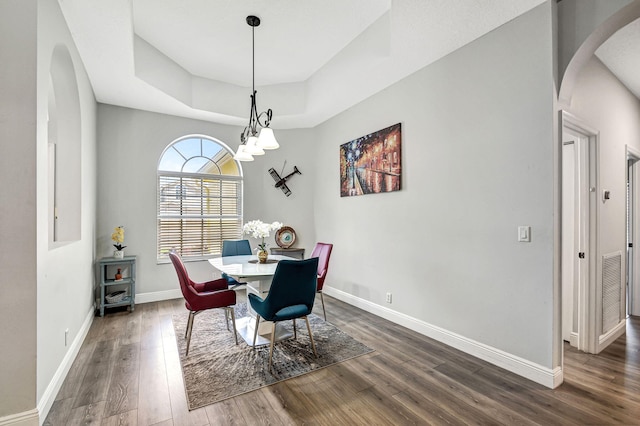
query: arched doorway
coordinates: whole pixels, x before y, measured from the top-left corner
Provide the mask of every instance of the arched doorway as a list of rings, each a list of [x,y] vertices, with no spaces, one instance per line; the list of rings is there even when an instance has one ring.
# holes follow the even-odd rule
[[[604,157],[605,175],[603,184],[598,176],[588,187],[594,202],[586,217],[595,217],[595,231],[589,244],[592,253],[586,255],[590,277],[586,281],[577,282],[573,297],[574,307],[574,329],[578,335],[575,340],[577,348],[587,352],[598,353],[624,332],[625,298],[624,292],[625,238],[626,228],[619,223],[611,224],[611,218],[616,216],[618,223],[626,213],[626,192],[621,186],[627,171],[627,151],[623,143],[618,142],[615,154],[605,147],[604,155],[598,148],[593,153],[592,173],[600,173],[600,161]],[[560,69],[561,81],[558,97],[558,110],[562,112],[558,130],[559,140],[561,145],[569,127],[565,118],[581,108],[574,108],[575,104],[585,103],[585,97],[578,100],[574,98],[584,70],[593,66],[594,56],[598,48],[619,30],[640,18],[640,1],[635,0],[599,22],[596,16],[591,22],[596,22],[585,39],[574,51],[564,70]],[[586,123],[593,128],[591,133],[596,143],[600,140],[600,131],[607,132],[598,125],[593,126],[591,120],[587,118]],[[584,30],[585,22],[583,28],[562,28],[563,22],[559,16],[559,29],[560,37],[570,29],[576,30],[574,34]],[[601,231],[604,225],[615,230],[612,237]],[[584,254],[576,249],[574,270],[579,269],[578,254]],[[574,7],[578,2],[567,1],[562,3],[567,7]],[[614,163],[620,158],[620,166],[613,174]],[[559,155],[563,159],[563,147],[558,147]],[[566,300],[562,300],[562,313],[566,308]],[[561,294],[566,297],[565,282]],[[610,133],[604,138],[615,138]],[[563,226],[562,235],[568,233]],[[562,348],[562,337],[558,348]],[[620,216],[615,212],[622,209]],[[590,225],[582,223],[584,228]],[[620,303],[611,305],[611,301]],[[565,51],[558,54],[569,54]],[[577,113],[579,119],[584,118]],[[608,7],[614,7],[609,2]],[[614,275],[608,275],[612,270]]]

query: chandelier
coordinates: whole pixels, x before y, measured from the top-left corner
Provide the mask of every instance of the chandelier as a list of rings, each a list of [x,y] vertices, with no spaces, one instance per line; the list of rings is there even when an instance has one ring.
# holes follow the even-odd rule
[[[251,15],[246,18],[247,24],[252,27],[252,86],[251,105],[249,123],[244,129],[240,138],[241,142],[234,157],[237,161],[253,161],[255,155],[265,155],[265,150],[278,149],[279,145],[274,135],[273,130],[269,127],[272,117],[272,110],[269,109],[260,113],[257,112],[256,99],[257,93],[255,89],[255,27],[260,26],[260,18]]]

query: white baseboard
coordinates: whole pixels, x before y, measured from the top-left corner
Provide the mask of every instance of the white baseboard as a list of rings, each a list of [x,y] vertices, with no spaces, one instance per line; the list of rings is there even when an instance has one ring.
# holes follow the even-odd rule
[[[626,319],[624,319],[608,332],[604,334],[599,336],[598,346],[596,353],[599,353],[616,340],[616,339],[624,334],[626,330]]]
[[[46,418],[65,379],[79,351],[93,321],[95,311],[93,305],[87,314],[81,327],[53,377],[46,389],[38,404],[37,410],[40,414],[39,422],[42,424]]]
[[[562,368],[551,369],[493,347],[484,344],[428,323],[352,295],[337,289],[325,286],[323,292],[328,295],[417,332],[502,368],[550,388],[554,388],[562,384]]]
[[[578,343],[578,334],[575,332],[571,332],[570,334],[570,338],[569,342],[572,347],[576,347],[577,349]]]
[[[3,417],[0,417],[0,426],[36,426],[39,424],[38,415],[38,409],[33,409],[31,410]]]
[[[179,298],[183,297],[182,293],[180,289],[174,289],[172,290],[160,291],[156,292],[144,293],[140,293],[136,294],[135,301],[136,304],[154,302]]]

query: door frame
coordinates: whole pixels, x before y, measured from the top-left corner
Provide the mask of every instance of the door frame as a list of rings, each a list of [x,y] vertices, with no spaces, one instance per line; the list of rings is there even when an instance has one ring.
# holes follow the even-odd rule
[[[631,214],[628,218],[631,226],[631,242],[636,245],[640,243],[640,196],[636,194],[640,191],[640,163],[640,150],[626,144],[626,158],[627,162],[626,175],[627,182],[629,182],[630,187],[628,192]],[[634,265],[640,265],[640,250],[636,247],[632,247],[630,255],[627,258],[626,273],[627,271],[626,316],[633,315],[640,315],[640,267],[634,267]],[[629,223],[627,223],[627,231],[629,228]]]
[[[561,315],[561,332],[563,341],[568,341],[572,347],[577,347],[577,337],[575,312],[577,292],[575,291],[576,271],[577,263],[574,258],[577,245],[577,225],[576,221],[577,205],[577,169],[576,162],[577,158],[576,147],[576,142],[573,137],[565,137],[567,133],[562,133],[561,184],[562,191],[561,208],[561,226],[562,230],[561,247],[561,284],[562,290],[561,304],[562,308]]]
[[[576,346],[579,350],[592,353],[596,353],[599,340],[599,331],[597,325],[598,314],[597,309],[597,276],[599,265],[597,261],[599,228],[597,218],[599,214],[598,192],[599,184],[598,174],[599,132],[591,128],[578,118],[563,110],[561,116],[561,128],[563,133],[568,133],[576,137],[575,147],[576,157],[576,229],[575,278],[574,292],[575,296],[574,317],[576,334]],[[578,259],[578,253],[584,253],[584,258]]]

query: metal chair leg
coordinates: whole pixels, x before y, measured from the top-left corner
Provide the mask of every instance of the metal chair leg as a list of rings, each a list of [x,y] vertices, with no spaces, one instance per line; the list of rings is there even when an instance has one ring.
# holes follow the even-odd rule
[[[297,339],[297,333],[296,320],[295,318],[291,321],[293,321],[294,339],[294,340]]]
[[[194,319],[196,312],[192,311],[191,310],[189,321],[188,320],[187,334],[186,339],[187,337],[187,344],[186,348],[185,357],[188,356],[192,331]]]
[[[326,322],[326,316],[325,305],[323,297],[323,292],[321,291],[319,291],[321,298],[322,305],[324,318],[325,322]]]
[[[228,309],[231,315],[233,329],[235,340],[236,345],[238,345],[237,332],[235,320],[235,315],[233,307],[229,308]]]
[[[190,310],[188,317],[188,322],[185,331],[185,335],[184,337],[186,340],[188,332],[191,326],[192,321],[193,319],[193,315],[192,317],[191,312]]]
[[[254,333],[253,344],[253,348],[255,348],[255,346],[257,335],[259,324],[260,316],[256,314],[256,321]]]
[[[275,341],[276,323],[274,322],[273,324],[271,336],[271,340],[269,358],[269,371],[272,372],[272,360],[273,352]]]
[[[307,315],[304,318],[306,322],[307,327],[310,339],[314,354],[316,358],[318,357],[315,345],[310,327],[310,326]]]
[[[228,308],[226,308],[224,309],[225,315],[225,320],[226,326],[228,331],[230,331],[229,326],[229,313]]]

